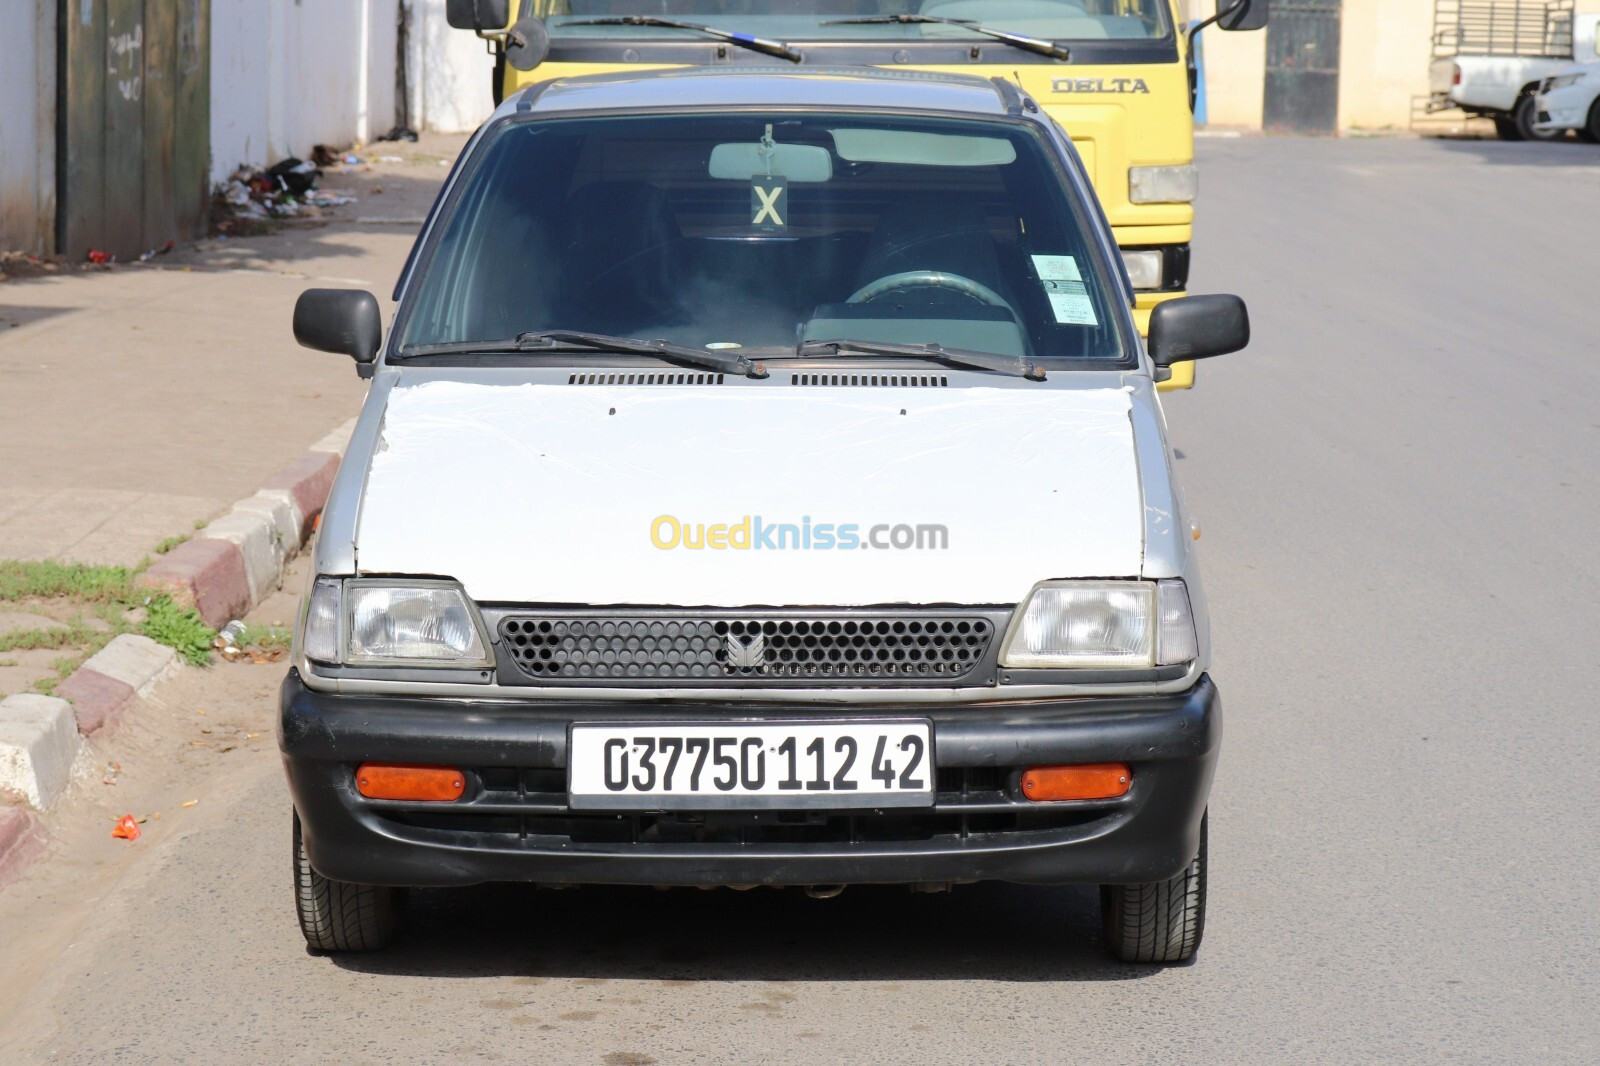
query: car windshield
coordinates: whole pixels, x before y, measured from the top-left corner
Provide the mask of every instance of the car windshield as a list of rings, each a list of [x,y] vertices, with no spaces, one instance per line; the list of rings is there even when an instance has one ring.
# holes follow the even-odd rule
[[[490,132],[422,257],[398,326],[401,357],[468,341],[502,349],[531,334],[585,332],[751,355],[791,352],[807,341],[845,340],[922,345],[1048,360],[1123,360],[1124,289],[1095,252],[1089,211],[1064,180],[1036,126],[1018,122],[788,112],[510,120]]]
[[[589,19],[641,15],[708,24],[725,29],[794,41],[855,40],[982,39],[967,28],[939,23],[886,22],[861,24],[843,20],[905,15],[960,20],[986,27],[1058,41],[1103,41],[1164,39],[1171,33],[1166,0],[867,0],[675,0],[670,4],[632,0],[533,0],[527,13],[546,15],[552,38],[617,36],[679,38],[684,32],[662,27],[602,27],[567,25]]]

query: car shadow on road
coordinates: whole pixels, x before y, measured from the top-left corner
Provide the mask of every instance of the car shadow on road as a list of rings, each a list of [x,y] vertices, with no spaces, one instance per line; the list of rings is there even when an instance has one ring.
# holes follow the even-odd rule
[[[823,982],[905,980],[1078,981],[1130,980],[1154,975],[1157,968],[1116,963],[1104,954],[1099,928],[1098,890],[1090,885],[1057,889],[983,883],[936,895],[914,894],[899,886],[854,887],[835,899],[811,899],[798,889],[751,891],[593,887],[556,891],[518,885],[493,885],[451,890],[413,890],[408,896],[400,939],[384,953],[333,956],[337,966],[361,973],[442,977],[522,976],[624,980],[743,981],[785,980]]]
[[[1600,147],[1571,137],[1551,142],[1508,142],[1495,139],[1481,139],[1440,137],[1429,139],[1452,152],[1476,157],[1482,164],[1507,166],[1600,166]]]

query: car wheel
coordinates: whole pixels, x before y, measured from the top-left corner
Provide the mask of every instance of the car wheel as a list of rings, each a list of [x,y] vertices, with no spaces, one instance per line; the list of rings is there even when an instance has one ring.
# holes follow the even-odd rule
[[[327,879],[310,867],[303,844],[300,820],[296,812],[293,825],[294,881],[298,919],[306,942],[312,950],[320,952],[370,951],[386,947],[393,938],[396,927],[400,890],[392,887],[353,884]]]
[[[1520,97],[1515,106],[1512,117],[1521,139],[1532,141],[1549,141],[1562,137],[1564,130],[1537,131],[1533,126],[1537,115],[1536,99],[1530,92]]]
[[[1580,131],[1580,137],[1590,143],[1600,143],[1600,98],[1597,98],[1588,114],[1586,124]]]
[[[1182,873],[1167,881],[1124,885],[1104,885],[1101,889],[1102,924],[1108,951],[1120,961],[1143,963],[1183,963],[1193,958],[1201,942],[1205,919],[1207,855],[1207,820],[1203,816],[1198,855]]]

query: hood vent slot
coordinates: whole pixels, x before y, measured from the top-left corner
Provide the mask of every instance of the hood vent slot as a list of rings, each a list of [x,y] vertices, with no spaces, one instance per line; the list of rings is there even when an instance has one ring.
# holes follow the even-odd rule
[[[930,375],[879,374],[842,374],[799,373],[791,375],[791,386],[851,387],[948,387],[948,380],[946,376]]]
[[[725,376],[719,373],[673,372],[610,372],[606,373],[584,373],[572,374],[569,378],[569,385],[721,385]]]

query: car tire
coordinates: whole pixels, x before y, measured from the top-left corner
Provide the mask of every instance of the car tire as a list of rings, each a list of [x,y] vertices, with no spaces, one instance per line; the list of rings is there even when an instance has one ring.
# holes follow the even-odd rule
[[[1539,131],[1534,128],[1537,112],[1536,97],[1531,93],[1525,93],[1517,101],[1512,114],[1512,119],[1522,140],[1546,142],[1560,138],[1564,134],[1562,130]]]
[[[1191,961],[1200,945],[1204,929],[1207,863],[1207,817],[1202,818],[1198,854],[1185,870],[1170,880],[1141,884],[1101,886],[1101,914],[1106,947],[1112,956],[1124,962],[1169,964]]]
[[[310,866],[303,844],[300,819],[296,813],[293,825],[294,880],[297,914],[307,945],[316,952],[356,952],[381,950],[392,941],[397,925],[400,890],[392,887],[355,884],[331,880],[318,873]]]
[[[1600,144],[1600,98],[1597,98],[1590,108],[1585,126],[1579,132],[1579,136],[1588,143]]]

